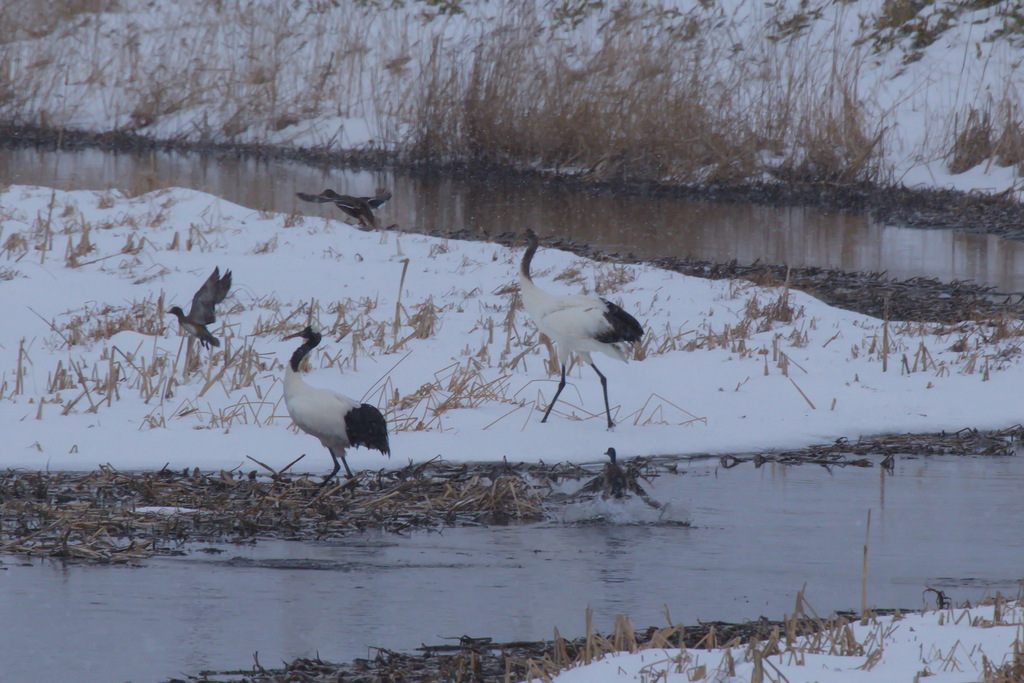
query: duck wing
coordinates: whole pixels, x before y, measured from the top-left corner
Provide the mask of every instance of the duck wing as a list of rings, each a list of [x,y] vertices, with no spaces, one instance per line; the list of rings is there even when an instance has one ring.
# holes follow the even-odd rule
[[[378,188],[376,196],[364,198],[369,207],[373,209],[379,208],[392,198],[392,194],[390,191],[383,188]]]
[[[320,203],[334,202],[337,198],[342,197],[332,190],[328,189],[317,195],[301,192],[296,192],[296,196],[300,199],[307,202]]]
[[[223,277],[220,276],[219,267],[215,267],[215,269],[193,297],[192,304],[187,317],[194,322],[202,325],[206,325],[215,322],[215,306],[223,301],[227,295],[232,285],[232,274],[230,270],[226,271]]]

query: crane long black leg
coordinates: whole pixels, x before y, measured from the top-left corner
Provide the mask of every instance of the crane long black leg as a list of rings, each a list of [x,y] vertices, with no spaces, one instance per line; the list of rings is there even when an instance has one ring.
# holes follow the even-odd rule
[[[348,478],[351,479],[355,476],[347,463],[347,460],[344,451],[343,451],[340,457],[341,461],[345,468]]]
[[[603,391],[606,413],[608,424],[608,429],[612,429],[614,426],[610,413],[607,385],[607,379],[600,371],[595,364],[591,363],[591,366],[600,378]]]
[[[340,466],[339,460],[333,449],[328,448],[330,454],[334,463],[334,467],[332,471],[320,484],[320,488],[323,488],[328,482],[332,480],[340,469],[341,465]],[[347,462],[346,464],[346,470],[347,468]]]
[[[546,422],[551,411],[566,383],[566,367],[564,363],[561,367],[561,376],[559,384],[555,394],[548,406],[541,421],[542,423]]]

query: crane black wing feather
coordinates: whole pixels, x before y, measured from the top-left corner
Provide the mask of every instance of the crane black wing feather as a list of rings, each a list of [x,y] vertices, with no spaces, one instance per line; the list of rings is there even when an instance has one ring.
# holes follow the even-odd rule
[[[595,336],[596,340],[603,343],[634,342],[640,340],[644,333],[642,326],[633,316],[614,303],[601,299],[607,308],[604,314],[605,321],[609,324],[609,328]]]
[[[377,450],[386,455],[390,456],[390,452],[386,421],[379,409],[369,404],[364,403],[347,412],[345,416],[346,434],[351,446],[361,446]]]

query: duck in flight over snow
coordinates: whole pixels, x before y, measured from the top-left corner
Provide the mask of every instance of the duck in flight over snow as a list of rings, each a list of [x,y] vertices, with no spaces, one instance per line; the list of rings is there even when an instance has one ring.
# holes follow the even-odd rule
[[[220,341],[209,332],[207,326],[216,321],[215,306],[223,301],[227,295],[232,285],[232,274],[230,270],[225,271],[224,275],[220,276],[219,267],[215,267],[211,274],[193,297],[191,306],[187,315],[179,306],[172,306],[166,313],[175,315],[183,332],[199,340],[202,345],[207,348],[220,346]]]

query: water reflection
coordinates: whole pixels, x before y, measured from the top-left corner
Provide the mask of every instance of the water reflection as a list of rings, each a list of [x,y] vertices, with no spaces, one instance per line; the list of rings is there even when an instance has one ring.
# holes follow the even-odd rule
[[[598,245],[608,251],[632,252],[640,256],[677,256],[724,262],[731,261],[832,267],[852,271],[885,271],[897,278],[924,276],[947,280],[970,280],[998,287],[1002,291],[1024,291],[1024,245],[996,237],[881,226],[865,216],[794,207],[771,208],[747,204],[700,202],[663,198],[620,197],[604,193],[478,180],[459,180],[431,175],[399,175],[320,168],[292,162],[245,159],[156,151],[136,155],[107,153],[94,150],[57,153],[28,149],[0,150],[0,184],[46,185],[66,189],[124,189],[134,192],[170,186],[192,187],[256,209],[341,218],[333,206],[305,204],[294,197],[295,190],[318,192],[327,186],[345,194],[370,195],[381,184],[393,188],[394,197],[381,214],[384,224],[396,223],[406,229],[521,233],[528,225],[543,233]]]
[[[881,476],[877,467],[828,470],[815,466],[745,465],[722,471],[713,463],[691,463],[684,475],[657,478],[649,490],[660,501],[679,501],[692,511],[693,526],[543,525],[453,529],[404,537],[369,534],[335,544],[274,542],[222,547],[220,555],[195,551],[182,558],[153,559],[141,568],[71,566],[0,556],[0,661],[4,662],[4,680],[60,680],[73,670],[77,681],[156,680],[209,668],[246,668],[257,650],[264,665],[317,654],[337,662],[370,655],[370,645],[406,650],[466,634],[505,640],[549,638],[555,625],[568,637],[582,634],[585,608],[593,607],[598,628],[610,630],[615,614],[627,614],[638,627],[664,624],[666,609],[676,622],[778,618],[791,610],[796,592],[806,584],[808,599],[818,613],[859,607],[862,553],[868,510],[872,514],[869,538],[868,604],[878,607],[922,607],[925,586],[938,587],[959,603],[996,592],[1017,593],[1024,536],[1006,533],[1006,520],[1024,517],[1024,458],[935,458],[898,461],[892,475]]]

